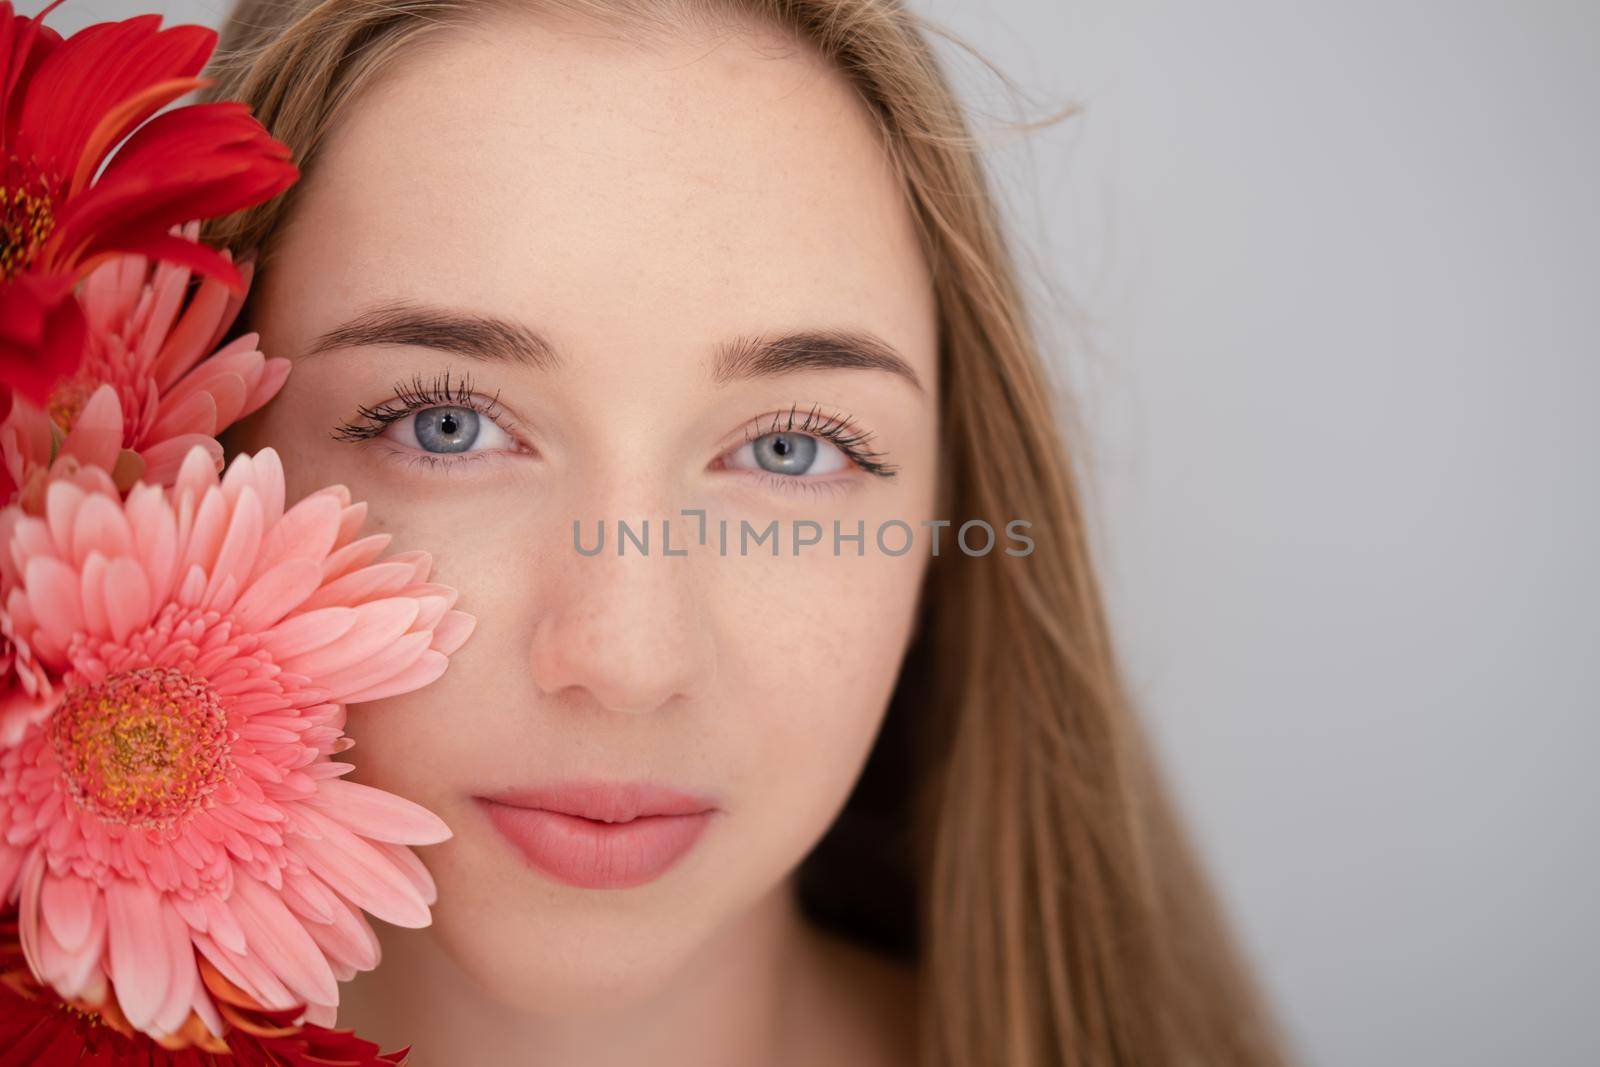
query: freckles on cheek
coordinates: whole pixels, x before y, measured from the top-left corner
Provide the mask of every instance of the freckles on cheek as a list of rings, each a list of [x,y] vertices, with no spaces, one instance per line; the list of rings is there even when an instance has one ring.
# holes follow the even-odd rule
[[[871,743],[898,670],[906,624],[898,585],[851,580],[850,569],[835,569],[827,581],[795,583],[780,596],[762,599],[763,608],[748,622],[739,639],[751,692],[741,701],[761,723],[769,752],[788,762],[810,753],[832,765],[844,762]]]
[[[848,798],[878,730],[898,665],[895,640],[874,623],[893,624],[868,605],[840,603],[784,618],[796,624],[790,641],[787,627],[772,626],[760,641],[768,651],[750,666],[753,691],[734,712],[751,716],[748,728],[755,733],[753,759],[741,769],[741,793],[760,809],[774,848],[802,851],[821,835]]]

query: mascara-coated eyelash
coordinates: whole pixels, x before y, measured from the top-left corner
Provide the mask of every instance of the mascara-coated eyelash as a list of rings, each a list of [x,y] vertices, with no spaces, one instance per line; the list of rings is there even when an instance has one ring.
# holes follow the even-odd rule
[[[798,404],[785,413],[774,413],[763,429],[764,419],[746,430],[745,443],[751,443],[760,438],[775,433],[802,433],[826,439],[836,447],[853,463],[867,473],[882,477],[892,477],[898,472],[898,466],[882,461],[888,453],[870,450],[867,445],[874,435],[869,431],[858,429],[851,417],[842,413],[822,415],[820,405],[815,405],[797,421]]]
[[[394,398],[376,406],[359,405],[357,411],[363,422],[350,421],[342,423],[334,429],[333,436],[338,440],[357,441],[378,437],[394,422],[427,408],[446,405],[466,408],[497,423],[503,422],[504,413],[498,402],[498,392],[487,400],[474,392],[471,376],[464,376],[453,386],[451,371],[445,370],[428,379],[419,374],[406,381],[397,382],[394,387]]]

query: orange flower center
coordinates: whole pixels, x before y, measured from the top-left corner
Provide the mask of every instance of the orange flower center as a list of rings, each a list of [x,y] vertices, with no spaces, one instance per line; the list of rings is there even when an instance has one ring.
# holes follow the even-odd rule
[[[38,251],[55,228],[54,199],[43,179],[29,181],[9,181],[0,187],[0,277],[10,279],[31,265]]]
[[[112,675],[98,685],[69,688],[47,729],[72,793],[82,808],[106,820],[141,827],[166,826],[195,809],[225,778],[230,768],[227,717],[219,695],[207,684],[173,668],[147,667]]]

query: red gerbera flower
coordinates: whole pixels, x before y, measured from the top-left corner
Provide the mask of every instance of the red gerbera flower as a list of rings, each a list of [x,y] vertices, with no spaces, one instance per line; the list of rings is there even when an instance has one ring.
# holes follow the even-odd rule
[[[196,76],[216,46],[216,33],[207,27],[185,25],[162,29],[157,14],[91,26],[65,39],[40,23],[54,4],[33,19],[14,14],[10,0],[0,0],[0,393],[11,387],[42,406],[55,382],[75,372],[86,341],[83,314],[72,294],[77,280],[113,253],[134,253],[180,263],[238,287],[237,267],[213,250],[169,233],[171,227],[190,219],[222,216],[267,200],[299,177],[286,146],[271,138],[241,103],[208,103],[156,112],[206,82]]]
[[[301,1010],[267,1011],[202,961],[201,974],[226,1021],[226,1035],[219,1040],[195,1014],[183,1030],[163,1045],[129,1026],[109,991],[95,1001],[66,1001],[36,981],[21,950],[15,911],[0,920],[0,1067],[81,1067],[92,1064],[102,1067],[403,1067],[410,1048],[383,1054],[377,1045],[350,1032],[291,1023]]]

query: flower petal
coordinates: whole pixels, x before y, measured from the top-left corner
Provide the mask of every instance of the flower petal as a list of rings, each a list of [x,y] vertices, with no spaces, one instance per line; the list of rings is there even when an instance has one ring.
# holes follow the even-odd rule
[[[135,630],[142,628],[151,621],[155,606],[149,581],[143,568],[134,559],[120,558],[111,561],[107,568],[103,586],[106,615],[113,641],[124,642]]]
[[[476,622],[475,617],[465,612],[451,611],[445,615],[434,629],[433,649],[447,656],[457,651],[475,629]]]
[[[431,920],[427,907],[403,871],[370,844],[321,813],[302,805],[295,815],[319,836],[293,835],[285,841],[317,876],[342,896],[376,917],[397,926],[412,928],[426,927]]]
[[[232,902],[243,922],[251,951],[290,989],[312,1002],[336,1004],[338,1000],[337,983],[324,955],[299,921],[277,895],[251,877],[236,877]]]
[[[153,1021],[153,1032],[172,1033],[177,1031],[188,1016],[199,979],[189,926],[174,909],[169,906],[162,909],[163,926],[167,944],[169,967],[167,996],[157,1011]]]
[[[231,613],[239,626],[251,631],[258,631],[271,626],[299,607],[321,582],[320,564],[316,561],[304,559],[288,559],[256,578],[235,604]]]
[[[220,464],[223,458],[223,447],[210,435],[202,433],[184,433],[144,448],[140,453],[146,464],[144,479],[152,484],[170,485],[175,482],[182,465],[191,449],[202,448],[212,456],[214,467]]]
[[[344,694],[341,699],[344,703],[352,704],[378,700],[414,691],[432,683],[440,677],[448,667],[448,657],[429,648],[407,668],[366,688]]]
[[[110,973],[119,1004],[131,1025],[140,1030],[147,1029],[165,999],[171,984],[172,965],[159,896],[149,885],[112,877],[105,889],[107,911]]]
[[[284,669],[315,679],[369,660],[402,637],[415,619],[419,609],[415,599],[394,597],[362,604],[355,607],[357,622],[346,635],[321,648],[292,658],[280,664]]]
[[[33,557],[27,561],[24,573],[25,588],[29,602],[38,608],[38,624],[53,646],[64,652],[75,633],[84,627],[84,619],[77,576],[68,565],[57,559],[46,557]],[[41,644],[37,650],[48,663],[47,646]],[[58,661],[51,666],[63,665]]]
[[[61,455],[75,458],[83,465],[110,470],[115,464],[123,439],[124,428],[122,411],[115,389],[108,384],[103,384],[96,389],[79,413],[61,446]]]
[[[332,547],[338,532],[342,507],[336,498],[326,493],[313,493],[286,510],[264,535],[259,559],[255,569],[259,573],[289,558],[304,558],[322,562]]]
[[[69,951],[81,948],[87,940],[94,923],[94,913],[99,891],[93,884],[74,875],[59,876],[47,873],[42,884],[40,901],[42,917],[61,946]]]
[[[145,15],[118,22],[91,25],[66,39],[38,66],[21,104],[17,127],[30,133],[32,150],[39,162],[64,177],[71,177],[102,118],[118,104],[157,82],[197,75],[218,39],[215,31],[193,24],[159,30],[161,16]],[[126,133],[162,105],[153,102],[146,113],[128,115],[122,133]]]
[[[334,778],[323,783],[316,795],[307,801],[330,818],[365,838],[405,845],[425,845],[441,842],[453,836],[451,830],[439,817],[420,805],[394,794],[342,778]]]
[[[360,617],[355,609],[346,607],[332,607],[298,614],[280,622],[263,636],[263,647],[279,663],[307,652],[322,648],[338,640],[356,625]]]
[[[337,672],[319,675],[316,679],[317,684],[326,690],[330,700],[348,702],[350,694],[369,690],[405,672],[428,653],[432,635],[424,630],[406,634],[367,658]]]

